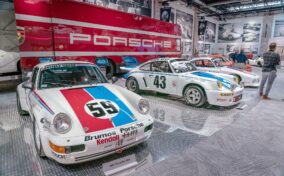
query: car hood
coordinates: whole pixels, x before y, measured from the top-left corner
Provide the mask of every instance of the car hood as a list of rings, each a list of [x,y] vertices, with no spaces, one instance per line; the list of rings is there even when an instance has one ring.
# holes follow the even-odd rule
[[[212,81],[221,81],[224,86],[229,89],[231,89],[231,88],[234,84],[232,83],[228,80],[222,77],[221,77],[217,74],[205,72],[199,71],[195,71],[193,72],[189,72],[184,74],[184,76],[188,76],[192,77],[193,76],[201,78],[205,80]]]
[[[73,122],[80,125],[81,129],[86,133],[90,133],[113,128],[124,125],[132,123],[138,120],[136,115],[137,111],[132,106],[125,98],[123,94],[119,89],[112,88],[115,85],[105,84],[95,85],[97,86],[83,87],[63,88],[47,89],[38,91],[37,95],[42,102],[43,108],[45,108],[50,114],[55,115],[59,113],[65,113],[71,118]]]

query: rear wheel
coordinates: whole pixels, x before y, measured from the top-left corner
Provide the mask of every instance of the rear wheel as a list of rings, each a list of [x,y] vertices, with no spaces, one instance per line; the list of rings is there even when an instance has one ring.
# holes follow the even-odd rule
[[[28,115],[28,112],[23,110],[22,109],[20,101],[20,97],[19,97],[18,93],[16,94],[17,100],[17,108],[19,115],[24,116]]]
[[[127,89],[133,92],[138,93],[140,92],[139,85],[136,79],[132,77],[131,77],[127,79],[126,84]]]
[[[197,107],[201,107],[205,104],[207,99],[205,94],[202,89],[198,86],[194,85],[191,85],[187,87],[184,92],[184,97],[186,101],[187,104],[191,106]]]
[[[260,67],[262,67],[262,63],[259,61],[258,60],[257,65]]]
[[[37,154],[41,157],[44,157],[45,155],[42,147],[41,138],[40,131],[35,119],[34,118],[33,125],[33,132],[34,142]]]

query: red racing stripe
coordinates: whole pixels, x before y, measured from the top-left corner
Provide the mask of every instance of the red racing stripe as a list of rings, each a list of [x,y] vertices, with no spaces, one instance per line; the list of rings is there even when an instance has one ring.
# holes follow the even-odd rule
[[[77,116],[83,128],[87,128],[86,133],[89,133],[97,131],[103,130],[114,127],[110,119],[102,119],[96,118],[90,115],[85,111],[84,107],[86,103],[94,99],[94,98],[89,95],[84,89],[64,89],[66,90],[61,90],[61,92],[70,105]]]

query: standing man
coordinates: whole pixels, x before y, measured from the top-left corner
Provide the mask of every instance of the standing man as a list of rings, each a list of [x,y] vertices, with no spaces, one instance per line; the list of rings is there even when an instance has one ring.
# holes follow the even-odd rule
[[[269,99],[268,95],[272,86],[273,83],[277,75],[276,73],[277,71],[276,66],[279,65],[280,65],[280,56],[279,54],[275,52],[276,48],[276,43],[271,43],[269,46],[269,51],[263,54],[263,58],[264,62],[262,70],[262,78],[259,91],[259,95],[264,97],[262,98],[265,99]],[[264,85],[267,83],[265,93],[263,94]]]

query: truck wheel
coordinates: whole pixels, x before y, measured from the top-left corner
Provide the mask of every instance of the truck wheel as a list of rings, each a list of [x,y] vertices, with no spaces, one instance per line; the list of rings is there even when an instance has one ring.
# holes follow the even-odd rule
[[[262,67],[262,65],[260,61],[256,63],[258,64],[257,65],[260,67]]]
[[[17,92],[16,96],[17,98],[17,108],[19,115],[24,116],[28,115],[28,112],[23,110],[22,109],[19,96]]]
[[[114,75],[115,73],[115,64],[111,61],[113,60],[109,59],[109,65],[106,69],[106,76],[109,81]]]
[[[40,132],[39,128],[36,122],[36,120],[34,120],[33,123],[33,133],[34,143],[36,150],[37,154],[41,157],[44,157],[45,156],[42,146]]]
[[[133,92],[138,93],[140,92],[139,85],[136,79],[132,77],[131,77],[127,79],[126,84],[127,89]]]
[[[184,97],[186,101],[187,104],[191,106],[197,107],[201,107],[205,104],[207,99],[205,94],[202,89],[198,86],[194,85],[189,85],[191,86],[188,86],[184,92]]]

